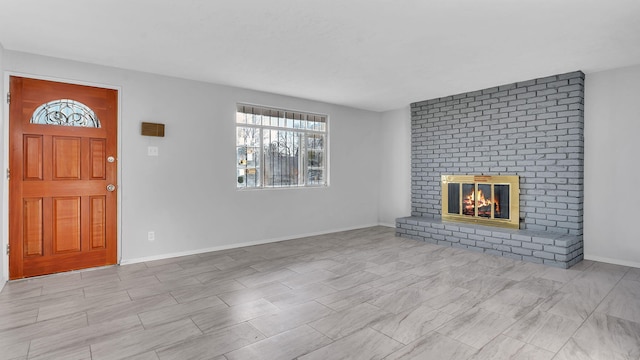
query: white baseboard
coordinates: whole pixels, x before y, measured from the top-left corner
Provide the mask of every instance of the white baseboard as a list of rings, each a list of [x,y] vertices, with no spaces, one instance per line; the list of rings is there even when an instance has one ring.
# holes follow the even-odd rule
[[[6,280],[2,277],[0,275],[0,292],[1,292],[5,285],[6,284]]]
[[[624,266],[632,267],[636,268],[640,268],[640,262],[622,260],[590,255],[584,255],[584,259],[587,260],[602,262],[607,263]]]
[[[359,229],[376,226],[388,226],[381,224],[368,224],[370,225],[365,225],[319,232],[307,233],[263,240],[231,244],[218,246],[207,248],[186,251],[157,255],[146,257],[127,259],[121,259],[119,263],[120,265],[124,265],[171,258],[198,254],[216,251],[231,249],[277,242],[301,238],[322,235],[339,232]]]
[[[378,226],[383,226],[393,228],[397,227],[395,223],[391,224],[387,223],[379,223]]]

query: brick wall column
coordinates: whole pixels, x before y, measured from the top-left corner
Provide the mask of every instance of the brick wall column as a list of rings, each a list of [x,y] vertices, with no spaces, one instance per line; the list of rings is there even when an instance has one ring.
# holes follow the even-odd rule
[[[520,214],[522,229],[545,231],[581,237],[583,230],[583,145],[584,73],[578,71],[569,73],[521,82],[411,104],[412,128],[412,217],[437,217],[441,215],[440,176],[444,174],[481,174],[490,175],[513,174],[521,176]]]

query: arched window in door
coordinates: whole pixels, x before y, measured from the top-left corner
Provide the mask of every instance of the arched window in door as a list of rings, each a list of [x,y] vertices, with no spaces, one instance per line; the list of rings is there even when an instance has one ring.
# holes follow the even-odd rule
[[[35,124],[83,127],[101,128],[100,122],[94,111],[80,102],[68,99],[59,99],[41,105],[35,110],[29,122]]]

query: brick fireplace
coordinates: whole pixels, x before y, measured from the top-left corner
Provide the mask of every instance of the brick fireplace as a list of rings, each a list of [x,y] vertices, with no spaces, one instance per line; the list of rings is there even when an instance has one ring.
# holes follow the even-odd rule
[[[579,71],[515,83],[411,104],[412,128],[412,208],[410,217],[396,219],[397,235],[449,246],[454,246],[524,260],[568,268],[582,259],[583,212],[583,134],[584,74]],[[520,177],[519,229],[503,229],[480,225],[442,222],[442,175],[472,175],[516,175]]]

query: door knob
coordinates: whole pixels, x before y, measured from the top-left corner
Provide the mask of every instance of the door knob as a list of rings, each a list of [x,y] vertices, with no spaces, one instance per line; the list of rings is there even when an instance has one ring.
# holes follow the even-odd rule
[[[108,184],[106,188],[108,190],[106,191],[113,192],[116,188],[116,186],[112,184]]]
[[[107,158],[107,162],[111,163],[115,162],[115,157],[111,156],[108,156]]]

